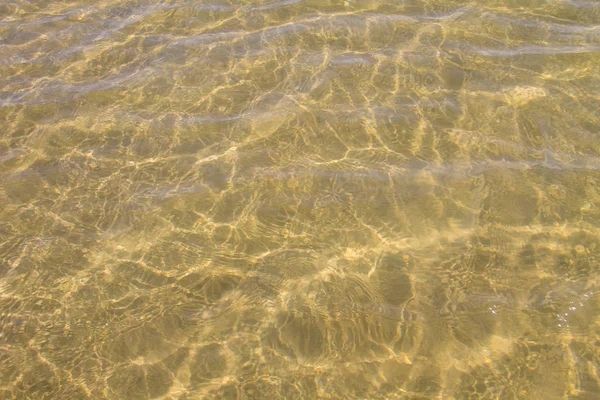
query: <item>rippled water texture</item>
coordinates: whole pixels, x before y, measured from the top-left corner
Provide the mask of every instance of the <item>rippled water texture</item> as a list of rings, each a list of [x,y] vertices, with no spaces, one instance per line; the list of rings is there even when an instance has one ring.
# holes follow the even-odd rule
[[[19,399],[595,399],[600,398],[600,2],[593,0],[432,0],[96,1],[2,0],[0,8],[0,399]]]

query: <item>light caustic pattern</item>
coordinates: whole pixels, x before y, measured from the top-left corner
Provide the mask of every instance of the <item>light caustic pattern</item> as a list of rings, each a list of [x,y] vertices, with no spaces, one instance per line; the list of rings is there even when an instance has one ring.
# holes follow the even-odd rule
[[[591,399],[600,397],[600,279],[600,3],[590,0],[362,1],[356,0],[206,1],[164,0],[75,1],[5,0],[0,5],[0,395],[7,399],[275,399],[395,399]]]

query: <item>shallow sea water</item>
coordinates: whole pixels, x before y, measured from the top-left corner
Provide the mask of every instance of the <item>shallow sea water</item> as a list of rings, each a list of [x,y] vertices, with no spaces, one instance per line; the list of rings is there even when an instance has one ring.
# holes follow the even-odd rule
[[[91,1],[3,0],[0,11],[0,399],[600,399],[600,2],[589,0],[437,0]]]

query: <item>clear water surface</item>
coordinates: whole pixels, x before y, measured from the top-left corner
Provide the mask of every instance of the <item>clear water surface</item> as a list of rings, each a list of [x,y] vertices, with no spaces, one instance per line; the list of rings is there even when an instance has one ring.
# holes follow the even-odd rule
[[[600,2],[593,0],[262,0],[254,1],[130,0],[2,0],[0,8],[0,399],[600,399]]]

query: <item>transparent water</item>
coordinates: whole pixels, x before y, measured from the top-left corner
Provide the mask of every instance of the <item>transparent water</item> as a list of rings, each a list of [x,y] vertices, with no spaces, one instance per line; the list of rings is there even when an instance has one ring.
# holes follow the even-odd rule
[[[5,399],[394,399],[594,399],[600,397],[600,3],[592,0],[440,0],[96,1],[4,0],[0,5],[0,396]]]

